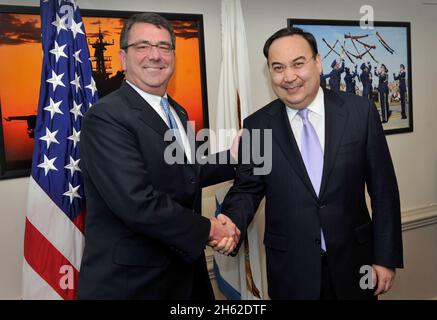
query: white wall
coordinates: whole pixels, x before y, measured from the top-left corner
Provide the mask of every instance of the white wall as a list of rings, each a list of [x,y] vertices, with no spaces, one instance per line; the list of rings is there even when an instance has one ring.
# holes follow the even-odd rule
[[[23,243],[26,206],[27,189],[28,185],[28,178],[21,178],[4,181],[0,181],[0,275],[0,299],[15,299],[21,297],[21,270],[23,255]]]
[[[434,222],[437,212],[437,148],[433,140],[437,133],[437,109],[435,105],[435,74],[437,74],[435,32],[437,28],[437,6],[424,6],[422,0],[367,0],[366,4],[373,5],[375,12],[375,19],[381,21],[411,21],[414,132],[387,136],[398,179],[405,225],[404,241],[406,269],[400,272],[394,290],[387,298],[428,298],[437,297],[437,276],[433,274],[437,264],[437,251],[434,247],[436,242],[437,226]],[[315,0],[311,1],[299,0],[242,0],[243,12],[245,18],[251,69],[251,84],[255,108],[260,108],[274,98],[266,76],[265,61],[261,51],[265,41],[275,31],[285,26],[287,18],[334,19],[358,20],[361,1],[333,0],[329,1]],[[81,9],[101,9],[190,13],[203,14],[205,35],[206,63],[210,124],[211,128],[215,128],[215,119],[221,50],[220,19],[220,0],[163,0],[159,1],[145,0],[126,1],[122,2],[114,0],[78,0]],[[0,299],[12,299],[20,297],[22,249],[24,228],[24,221],[28,178],[0,181],[0,288]],[[205,191],[204,204],[205,212],[212,212],[214,207],[213,195],[215,188],[209,188]],[[38,6],[40,2],[33,0],[0,0],[1,4]]]

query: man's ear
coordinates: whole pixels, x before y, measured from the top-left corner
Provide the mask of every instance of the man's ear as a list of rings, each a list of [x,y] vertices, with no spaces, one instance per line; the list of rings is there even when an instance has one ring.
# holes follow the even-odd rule
[[[124,51],[126,50],[120,49],[118,53],[119,55],[119,60],[121,64],[123,72],[124,71],[126,71],[126,54],[128,54]]]
[[[319,53],[317,53],[314,59],[315,59],[316,63],[318,68],[319,74],[322,73],[322,67],[321,58]]]

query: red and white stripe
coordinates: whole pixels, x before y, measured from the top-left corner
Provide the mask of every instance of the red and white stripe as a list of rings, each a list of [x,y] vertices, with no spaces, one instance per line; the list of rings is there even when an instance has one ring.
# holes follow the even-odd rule
[[[31,176],[30,176],[28,199],[28,210],[27,214],[24,247],[23,286],[23,299],[74,299],[76,295],[77,281],[84,246],[83,223],[85,212],[81,212],[75,221],[71,221],[66,215],[50,198]],[[73,272],[73,284],[71,283],[65,288],[65,266]]]

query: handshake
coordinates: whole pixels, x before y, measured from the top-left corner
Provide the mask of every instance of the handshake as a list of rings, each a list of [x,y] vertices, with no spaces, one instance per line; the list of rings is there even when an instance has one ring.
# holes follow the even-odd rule
[[[212,247],[212,249],[223,254],[228,255],[233,252],[237,245],[239,241],[241,233],[240,231],[232,221],[230,218],[223,214],[219,214],[216,218],[210,218],[211,223],[211,227],[209,236],[208,245]]]

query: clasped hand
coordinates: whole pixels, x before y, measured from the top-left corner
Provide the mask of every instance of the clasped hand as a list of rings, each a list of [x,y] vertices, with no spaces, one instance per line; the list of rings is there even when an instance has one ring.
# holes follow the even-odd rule
[[[219,214],[216,218],[210,218],[211,223],[211,227],[208,245],[212,247],[216,251],[226,255],[229,255],[234,250],[238,243],[240,238],[241,232],[232,221],[230,218],[223,214]]]

